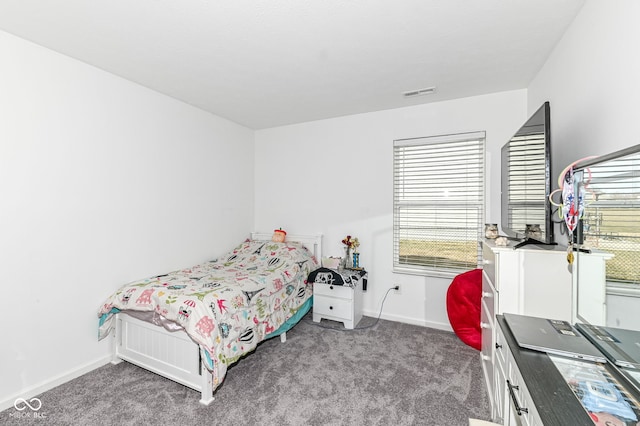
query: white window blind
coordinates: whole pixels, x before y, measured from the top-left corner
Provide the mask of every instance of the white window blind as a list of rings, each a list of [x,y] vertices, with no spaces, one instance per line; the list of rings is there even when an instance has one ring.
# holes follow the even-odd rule
[[[470,133],[399,140],[394,141],[394,271],[430,275],[450,275],[476,268],[481,257],[480,240],[482,236],[484,219],[485,155],[485,132]]]

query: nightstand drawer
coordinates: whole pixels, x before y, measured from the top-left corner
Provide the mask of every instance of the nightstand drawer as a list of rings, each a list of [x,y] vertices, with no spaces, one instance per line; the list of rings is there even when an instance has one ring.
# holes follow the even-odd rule
[[[353,299],[354,289],[350,287],[334,285],[314,283],[314,296],[328,296],[334,298],[341,298],[351,300]]]
[[[324,296],[316,294],[315,293],[314,298],[313,313],[319,315],[338,318],[346,320],[352,320],[352,304],[350,300]]]

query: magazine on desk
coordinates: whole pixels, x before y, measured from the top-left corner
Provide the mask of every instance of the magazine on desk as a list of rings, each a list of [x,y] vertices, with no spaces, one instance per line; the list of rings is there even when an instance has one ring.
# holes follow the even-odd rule
[[[639,383],[640,383],[640,370],[638,370],[626,369],[625,372],[631,376],[633,378]]]
[[[549,355],[549,357],[590,416],[595,425],[626,426],[636,426],[640,418],[640,404],[632,394],[614,377],[607,371],[604,364],[588,362],[562,357]]]

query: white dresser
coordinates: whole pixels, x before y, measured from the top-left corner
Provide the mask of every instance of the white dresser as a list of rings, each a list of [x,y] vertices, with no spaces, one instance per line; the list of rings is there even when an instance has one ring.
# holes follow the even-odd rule
[[[483,245],[483,280],[481,320],[482,334],[482,347],[481,356],[484,375],[491,403],[492,417],[501,423],[504,418],[503,406],[500,402],[504,397],[505,388],[497,383],[503,383],[505,372],[497,371],[496,358],[496,345],[501,345],[496,336],[496,315],[506,312],[532,316],[573,321],[573,297],[571,267],[568,263],[566,248],[555,246],[542,247],[530,245],[516,249],[512,247],[497,247],[492,240],[484,240]]]

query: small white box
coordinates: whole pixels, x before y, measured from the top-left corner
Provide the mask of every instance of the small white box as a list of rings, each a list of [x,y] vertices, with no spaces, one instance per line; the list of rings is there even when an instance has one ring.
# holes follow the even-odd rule
[[[337,269],[342,259],[338,257],[323,257],[322,260],[322,266],[326,268],[333,269]]]

